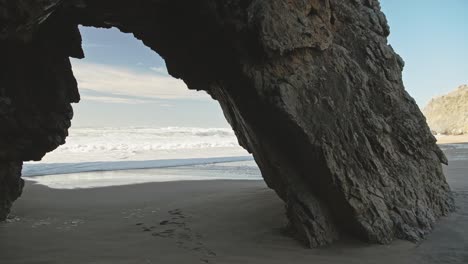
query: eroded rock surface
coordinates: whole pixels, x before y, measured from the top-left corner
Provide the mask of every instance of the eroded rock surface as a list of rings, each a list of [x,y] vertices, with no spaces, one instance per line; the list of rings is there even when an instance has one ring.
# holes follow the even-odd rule
[[[0,162],[0,219],[5,220],[10,212],[11,207],[13,202],[21,195],[24,184],[24,182],[21,178],[22,162]]]
[[[37,159],[63,142],[72,114],[69,104],[80,100],[67,57],[82,57],[78,25],[101,27],[116,27],[125,32],[130,32],[165,59],[170,74],[185,81],[190,89],[205,90],[220,103],[227,119],[235,131],[241,145],[253,154],[268,185],[285,201],[291,225],[297,237],[311,247],[330,244],[344,232],[369,242],[388,243],[397,238],[417,241],[432,229],[437,219],[453,210],[453,201],[441,167],[446,161],[415,102],[405,91],[401,79],[403,61],[387,43],[389,28],[377,0],[233,0],[229,1],[211,0],[186,1],[178,0],[137,1],[99,0],[42,1],[38,2],[0,0],[0,21],[12,22],[2,29],[0,53],[10,59],[0,61],[0,67],[11,72],[0,76],[1,95],[10,102],[2,119],[1,144],[8,149],[0,158],[20,160]],[[11,14],[15,8],[29,15],[22,20]],[[3,128],[10,130],[11,140],[5,141]],[[13,60],[19,56],[22,63]],[[22,144],[12,144],[20,139]],[[10,120],[5,127],[4,119]]]

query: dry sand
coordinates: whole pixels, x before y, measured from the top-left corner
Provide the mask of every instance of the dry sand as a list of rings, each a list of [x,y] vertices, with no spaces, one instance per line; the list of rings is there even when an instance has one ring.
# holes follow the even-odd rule
[[[88,263],[99,264],[200,263],[253,263],[258,264],[345,263],[349,264],[378,263],[468,263],[468,181],[466,177],[468,166],[467,161],[453,161],[447,170],[449,180],[454,190],[459,210],[450,216],[441,220],[432,234],[421,245],[398,240],[390,245],[369,245],[345,238],[330,247],[315,249],[306,249],[283,233],[286,222],[283,205],[276,195],[260,181],[205,181],[160,183],[78,190],[56,190],[28,183],[23,196],[15,205],[13,214],[18,217],[0,225],[0,263],[11,264],[58,264]]]
[[[438,145],[439,144],[446,144],[463,143],[468,143],[468,135],[437,135],[436,137]]]

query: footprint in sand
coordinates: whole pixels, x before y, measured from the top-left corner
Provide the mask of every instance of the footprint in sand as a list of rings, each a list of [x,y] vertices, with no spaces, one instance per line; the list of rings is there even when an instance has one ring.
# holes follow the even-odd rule
[[[85,221],[81,219],[72,219],[74,220],[65,221],[62,226],[57,227],[58,230],[67,231],[69,231],[85,223]]]
[[[51,225],[53,220],[49,218],[45,219],[38,220],[33,223],[31,227],[34,228],[39,228],[39,227]]]
[[[122,217],[125,219],[141,219],[147,216],[147,215],[154,214],[158,213],[160,209],[158,208],[149,207],[146,207],[142,208],[138,208],[127,210],[122,211],[121,214],[125,216]]]
[[[192,230],[192,229],[189,225],[190,221],[190,217],[183,213],[183,211],[179,209],[176,209],[168,211],[170,218],[159,222],[159,226],[155,228],[161,231],[154,232],[150,235],[156,237],[175,240],[175,244],[182,249],[194,251],[201,255],[200,260],[203,263],[210,263],[210,258],[215,257],[216,253],[206,246],[204,244],[202,241],[202,235]]]

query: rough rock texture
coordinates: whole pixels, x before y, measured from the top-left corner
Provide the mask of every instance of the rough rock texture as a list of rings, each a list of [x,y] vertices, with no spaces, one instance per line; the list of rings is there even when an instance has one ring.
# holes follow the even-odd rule
[[[21,195],[24,184],[24,181],[20,178],[21,176],[22,162],[5,162],[1,161],[0,164],[0,219],[6,219],[10,211],[13,202]]]
[[[453,201],[441,167],[446,161],[414,100],[405,92],[401,79],[403,61],[386,42],[390,30],[376,0],[195,0],[143,0],[135,1],[103,0],[48,0],[38,1],[0,0],[0,19],[9,22],[0,39],[2,53],[0,87],[5,104],[2,120],[2,159],[15,160],[37,159],[63,142],[72,114],[69,103],[78,101],[79,97],[68,59],[82,56],[78,24],[97,27],[116,27],[125,32],[131,32],[165,59],[170,74],[185,81],[190,89],[204,89],[220,103],[242,146],[252,152],[268,185],[285,201],[288,216],[295,235],[310,247],[330,244],[344,232],[369,242],[388,243],[397,238],[418,240],[431,230],[436,220],[453,209]],[[13,10],[18,10],[27,17],[22,19]],[[11,139],[5,140],[5,127]]]
[[[432,99],[423,110],[423,112],[431,129],[433,134],[442,134],[455,135],[468,134],[468,85],[461,85],[456,90],[451,92],[446,95]]]

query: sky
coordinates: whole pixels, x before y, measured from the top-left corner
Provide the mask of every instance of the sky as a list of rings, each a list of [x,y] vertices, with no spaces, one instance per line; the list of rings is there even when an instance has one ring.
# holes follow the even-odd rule
[[[79,86],[81,97],[80,103],[73,105],[75,114],[72,123],[74,127],[113,127],[136,126],[167,127],[171,126],[188,127],[229,127],[225,119],[218,103],[204,92],[189,90],[183,81],[171,77],[167,72],[164,60],[140,41],[134,38],[132,34],[123,33],[116,29],[100,29],[85,27],[80,27],[83,40],[83,47],[86,58],[81,60],[72,59],[73,70]]]
[[[119,126],[148,126],[163,127],[172,126],[195,127],[228,127],[218,103],[210,98],[206,93],[188,90],[183,82],[168,75],[164,61],[159,55],[148,48],[130,34],[121,33],[118,29],[100,29],[80,27],[86,59],[80,60],[72,59],[73,69],[79,85],[82,101],[74,106],[75,116],[73,123],[74,127]],[[381,0],[381,5],[391,28],[389,43],[405,61],[403,76],[405,87],[421,108],[433,97],[447,93],[462,84],[468,84],[468,0]]]
[[[468,84],[468,0],[381,0],[381,7],[387,18],[390,28],[389,43],[394,49],[405,61],[405,67],[403,73],[403,81],[408,92],[414,97],[421,109],[434,97],[442,95],[454,90],[461,84]]]

